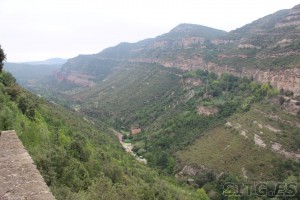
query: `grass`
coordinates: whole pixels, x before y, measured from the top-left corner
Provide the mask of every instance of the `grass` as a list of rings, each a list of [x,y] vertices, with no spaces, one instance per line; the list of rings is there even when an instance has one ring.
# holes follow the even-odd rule
[[[258,104],[254,104],[249,112],[243,113],[238,113],[228,119],[231,123],[235,124],[239,124],[242,126],[239,131],[246,130],[249,136],[249,137],[253,137],[255,133],[259,135],[267,145],[268,148],[271,148],[272,143],[276,142],[282,144],[286,150],[292,151],[296,151],[299,147],[300,134],[299,129],[295,125],[298,119],[297,117],[287,113],[282,109],[276,109],[279,106],[265,102],[262,102]],[[279,132],[272,130],[272,128],[277,129]],[[279,118],[277,119],[273,119],[272,116]]]
[[[284,176],[283,174],[288,173],[289,169],[281,167],[287,162],[294,163],[296,162],[284,158],[284,157],[272,151],[272,144],[275,142],[282,144],[285,150],[290,151],[298,149],[300,135],[297,127],[283,123],[287,121],[297,123],[297,117],[291,115],[280,109],[276,109],[276,105],[266,102],[262,102],[253,105],[249,112],[243,113],[235,113],[226,120],[231,123],[232,127],[224,126],[226,125],[219,126],[205,133],[205,135],[197,140],[192,145],[181,151],[177,152],[176,157],[181,165],[189,165],[200,168],[202,166],[210,169],[218,173],[225,172],[229,172],[241,177],[245,178],[242,170],[245,169],[249,181],[266,180],[279,180]],[[260,136],[262,140],[266,143],[265,149],[254,144],[254,137],[255,134]],[[268,119],[270,115],[279,117],[281,121]],[[278,133],[271,130],[268,126],[282,131]],[[247,138],[241,135],[242,130],[246,132]]]
[[[179,160],[184,163],[192,166],[199,167],[203,166],[212,170],[218,173],[227,172],[243,177],[242,169],[245,168],[247,177],[250,181],[263,180],[278,180],[279,178],[275,173],[278,168],[278,162],[283,162],[284,159],[272,152],[254,145],[252,141],[246,139],[242,136],[234,131],[222,127],[218,127],[213,130],[197,141],[192,145],[183,151],[179,151],[176,155]],[[275,157],[277,160],[273,161]]]

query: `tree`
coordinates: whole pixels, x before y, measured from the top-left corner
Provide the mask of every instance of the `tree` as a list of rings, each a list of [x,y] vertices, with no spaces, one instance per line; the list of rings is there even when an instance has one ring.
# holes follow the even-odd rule
[[[23,114],[24,114],[29,118],[32,120],[34,119],[35,115],[35,108],[37,107],[37,103],[33,99],[29,97],[24,95],[25,96],[21,96],[18,101],[18,105]]]
[[[5,85],[4,86],[10,87],[11,86],[15,84],[16,82],[16,80],[11,73],[7,72],[3,73],[2,77],[0,77],[1,82]]]
[[[5,106],[3,107],[1,107],[0,112],[0,131],[3,130],[8,130],[13,128],[14,120],[14,114],[13,112],[9,107]]]
[[[0,44],[0,74],[2,71],[3,66],[3,62],[6,58],[6,55],[5,55],[3,50],[2,49]]]

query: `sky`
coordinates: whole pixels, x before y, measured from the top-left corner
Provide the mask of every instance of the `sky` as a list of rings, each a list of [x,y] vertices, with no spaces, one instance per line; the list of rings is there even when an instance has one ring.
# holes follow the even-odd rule
[[[203,25],[227,31],[233,30],[251,22],[257,19],[282,9],[288,9],[300,3],[299,0],[0,0],[0,44],[6,53],[8,62],[15,62],[45,60],[51,58],[57,57],[64,58],[71,58],[81,54],[92,54],[97,53],[108,47],[114,46],[121,42],[136,42],[143,39],[155,37],[169,31],[180,23],[190,23]]]

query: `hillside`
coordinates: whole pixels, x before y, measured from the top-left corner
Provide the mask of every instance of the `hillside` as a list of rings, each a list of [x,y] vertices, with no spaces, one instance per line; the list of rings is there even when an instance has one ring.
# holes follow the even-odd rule
[[[297,177],[300,169],[299,161],[299,111],[299,99],[294,101],[289,92],[279,91],[267,84],[260,85],[246,78],[242,79],[228,74],[220,76],[214,73],[209,73],[199,70],[187,73],[173,68],[166,68],[152,64],[135,65],[126,65],[125,69],[116,71],[98,84],[97,87],[60,90],[62,94],[57,94],[64,103],[70,108],[89,117],[97,124],[104,123],[120,131],[134,146],[134,150],[138,155],[146,158],[149,166],[159,168],[163,173],[176,175],[177,179],[183,183],[189,178],[195,179],[197,185],[204,187],[212,199],[219,199],[222,186],[218,185],[220,180],[219,176],[225,173],[221,180],[236,176],[242,182],[261,181],[284,181],[292,177]],[[132,135],[134,129],[142,131],[138,134]],[[233,177],[232,181],[238,181]]]
[[[292,9],[280,11],[257,20],[230,33],[198,25],[182,24],[163,35],[135,43],[123,43],[106,49],[99,53],[91,55],[82,55],[68,60],[57,73],[41,86],[37,93],[72,110],[99,126],[114,129],[122,134],[124,142],[132,145],[134,153],[147,159],[147,165],[172,179],[176,176],[176,182],[183,184],[187,182],[196,188],[203,188],[211,199],[225,199],[224,191],[234,193],[231,188],[223,188],[226,182],[244,185],[260,182],[268,184],[267,191],[273,192],[261,198],[275,198],[279,190],[273,191],[274,182],[289,183],[299,182],[300,160],[300,129],[299,125],[300,107],[300,77],[298,40],[299,32],[300,6],[296,6]],[[257,196],[243,193],[241,199],[257,199]],[[298,192],[290,199],[299,199],[299,189]],[[284,192],[288,192],[286,187]]]
[[[211,39],[226,35],[225,31],[218,30],[211,28],[199,25],[189,24],[180,24],[168,33],[162,35],[152,39],[148,39],[135,43],[122,43],[116,46],[117,47],[108,48],[95,55],[100,58],[128,59],[167,59],[168,56],[172,57],[174,53],[184,52],[185,48],[193,45],[198,46],[202,43],[207,39]],[[174,52],[174,50],[178,50],[179,52]]]
[[[228,72],[235,75],[249,78],[264,83],[270,82],[272,86],[282,89],[293,91],[296,95],[300,95],[299,49],[297,46],[299,42],[299,29],[300,9],[298,5],[292,9],[279,11],[275,13],[257,20],[236,30],[227,33],[222,31],[198,25],[188,24],[182,24],[177,26],[168,33],[162,35],[155,38],[148,39],[135,43],[122,43],[114,47],[108,48],[97,54],[91,55],[81,55],[68,61],[63,67],[60,75],[70,82],[75,82],[79,79],[78,85],[82,85],[92,84],[94,76],[102,75],[104,78],[113,68],[123,67],[125,62],[136,63],[156,63],[166,67],[173,67],[185,70],[194,70],[199,69],[213,71],[220,75],[225,72]],[[88,76],[78,76],[77,72],[83,73]]]
[[[15,83],[15,79],[7,72],[0,73],[0,130],[6,130],[15,129],[23,144],[30,154],[46,182],[57,199],[131,199],[197,199],[201,197],[193,190],[189,189],[185,186],[176,184],[172,179],[164,177],[155,171],[150,169],[125,152],[113,134],[107,134],[112,131],[99,123],[96,127],[92,119],[85,117],[48,102],[31,94],[20,87]]]

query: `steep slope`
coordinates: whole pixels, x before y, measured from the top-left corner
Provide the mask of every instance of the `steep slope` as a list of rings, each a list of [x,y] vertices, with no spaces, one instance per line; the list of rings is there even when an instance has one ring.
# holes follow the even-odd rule
[[[57,105],[52,104],[29,93],[21,88],[15,83],[15,79],[7,72],[2,72],[0,76],[0,130],[15,129],[23,144],[27,149],[41,173],[57,199],[129,199],[199,199],[200,196],[188,188],[171,183],[171,179],[164,178],[155,171],[148,168],[124,151],[117,140],[106,127],[99,124],[95,126],[93,121],[89,118],[78,115]]]
[[[81,71],[84,69],[86,75],[104,74],[100,71],[101,68],[106,76],[112,67],[125,66],[120,63],[131,62],[157,63],[165,67],[173,67],[188,70],[202,69],[217,72],[219,75],[225,72],[231,73],[237,76],[242,76],[254,79],[262,83],[266,83],[270,82],[272,86],[293,91],[296,95],[300,95],[299,49],[297,45],[300,44],[299,35],[299,29],[300,9],[298,5],[293,8],[288,10],[283,10],[257,20],[243,27],[229,33],[202,26],[189,24],[182,24],[167,33],[152,39],[148,39],[135,43],[122,43],[114,47],[110,47],[95,55],[81,56],[70,60],[63,68],[62,73],[66,80],[83,79],[87,81],[91,78],[83,77],[76,77],[76,71]],[[94,84],[90,82],[79,82],[78,85],[83,85]],[[68,68],[74,70],[70,74],[64,73]],[[100,68],[98,65],[103,62]]]
[[[99,57],[107,58],[124,59],[144,59],[148,58],[157,59],[167,59],[167,56],[171,56],[175,54],[175,53],[179,54],[184,52],[186,47],[195,46],[200,46],[204,41],[208,39],[212,39],[217,37],[224,36],[227,32],[199,25],[189,24],[180,24],[168,33],[162,35],[152,39],[148,39],[135,43],[122,43],[114,47],[106,49],[96,55]]]
[[[67,99],[68,105],[75,110],[88,116],[96,123],[104,123],[121,131],[125,138],[134,145],[134,150],[138,155],[146,158],[149,166],[158,168],[165,173],[176,175],[180,181],[185,182],[189,178],[193,178],[197,185],[205,187],[212,184],[215,185],[206,190],[221,195],[222,186],[217,184],[219,180],[226,180],[228,176],[219,176],[223,173],[233,176],[246,183],[250,181],[282,181],[293,175],[298,175],[299,167],[299,116],[295,113],[291,113],[288,108],[299,111],[299,100],[292,100],[290,94],[285,92],[279,95],[279,91],[267,84],[260,85],[247,79],[240,78],[227,74],[220,75],[199,70],[187,73],[173,68],[165,68],[156,64],[138,63],[132,63],[122,70],[115,71],[95,87],[87,89],[83,88],[74,90],[66,89],[61,91],[63,95],[62,99]],[[212,179],[202,178],[208,176]]]
[[[250,111],[243,113],[234,113],[231,117],[227,118],[227,122],[210,130],[193,144],[185,149],[178,152],[176,156],[180,160],[179,163],[195,168],[195,174],[186,173],[185,175],[195,176],[197,174],[206,173],[205,170],[210,169],[218,173],[229,172],[236,174],[248,181],[256,181],[259,179],[266,181],[278,180],[283,181],[283,177],[295,173],[292,171],[300,166],[295,162],[300,162],[299,141],[300,138],[298,137],[300,125],[297,118],[294,118],[290,115],[279,109],[277,104],[273,104],[266,101],[252,105]]]
[[[105,124],[120,131],[126,141],[134,145],[133,151],[138,155],[147,158],[149,166],[159,169],[163,173],[175,176],[184,183],[190,178],[194,178],[195,187],[204,187],[212,199],[224,199],[223,186],[224,182],[242,183],[246,184],[259,181],[299,181],[299,141],[300,89],[299,50],[297,46],[299,30],[298,25],[299,5],[292,9],[281,11],[258,20],[240,29],[228,33],[200,26],[183,24],[175,28],[168,33],[158,37],[131,44],[125,43],[107,49],[97,54],[80,56],[69,60],[56,75],[42,92],[54,100],[90,118],[96,124]]]
[[[299,49],[297,46],[299,42],[299,28],[300,10],[299,6],[295,6],[293,9],[280,11],[255,21],[243,27],[229,33],[225,38],[231,44],[225,52],[221,54],[217,54],[217,60],[219,60],[218,64],[223,65],[239,66],[240,67],[265,68],[269,69],[288,68],[299,67],[299,62],[298,57],[299,53]],[[256,59],[250,62],[251,59]]]

